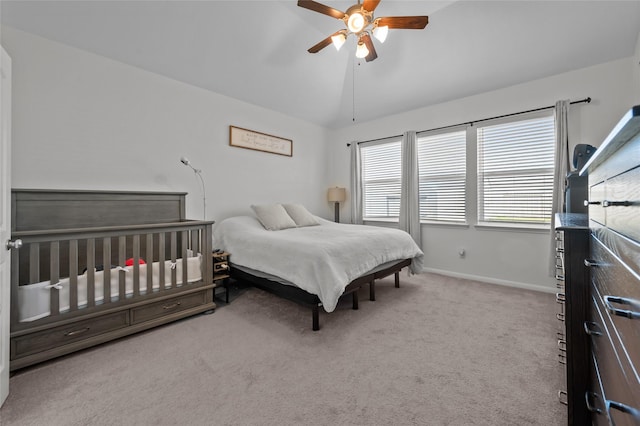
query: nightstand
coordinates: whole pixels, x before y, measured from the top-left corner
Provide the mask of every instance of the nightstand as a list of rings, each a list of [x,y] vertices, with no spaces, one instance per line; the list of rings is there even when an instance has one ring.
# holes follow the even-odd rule
[[[217,284],[219,280],[225,289],[225,301],[228,305],[229,301],[229,279],[230,275],[229,258],[230,254],[225,252],[212,252],[213,262],[213,281]],[[215,292],[214,295],[215,298]]]

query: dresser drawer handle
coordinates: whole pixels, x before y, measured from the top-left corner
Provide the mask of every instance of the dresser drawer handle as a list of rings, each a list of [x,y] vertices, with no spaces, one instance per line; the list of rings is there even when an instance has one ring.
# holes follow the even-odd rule
[[[557,274],[556,276],[555,274],[555,279],[558,281],[563,281],[565,280],[563,275],[561,275]]]
[[[76,335],[81,334],[90,330],[90,327],[84,327],[86,328],[71,331],[64,334],[66,336],[72,336]]]
[[[558,360],[559,364],[566,365],[566,357],[565,353],[561,352],[559,352],[558,355]]]
[[[584,206],[586,207],[590,205],[599,205],[602,203],[599,201],[594,201],[584,200]]]
[[[564,293],[556,293],[556,302],[559,303],[564,303],[566,299]]]
[[[598,399],[599,395],[598,394],[594,392],[586,391],[585,394],[585,402],[588,410],[593,413],[601,414],[602,410],[598,408],[591,404],[591,398]]]
[[[165,310],[173,309],[181,305],[181,302],[177,302],[170,305],[164,305],[163,308]]]
[[[563,390],[559,390],[558,392],[558,396],[559,402],[565,405],[568,405],[567,396],[567,392]]]
[[[632,203],[628,201],[614,201],[604,200],[602,204],[603,204],[603,207],[618,206],[630,206],[634,203]]]
[[[606,405],[607,413],[609,414],[609,418],[611,418],[610,411],[611,409],[615,409],[624,413],[629,414],[637,421],[640,420],[640,410],[637,409],[626,404],[611,400],[607,400]]]
[[[583,324],[584,330],[587,335],[592,336],[602,336],[603,333],[601,331],[597,331],[596,329],[600,329],[599,325],[597,323],[589,321],[585,321]]]
[[[563,321],[564,323],[565,319],[564,313],[558,313],[557,312],[556,317],[559,321]]]
[[[626,317],[632,319],[640,319],[640,312],[615,308],[612,303],[623,305],[638,306],[638,302],[631,299],[620,297],[605,295],[604,300],[606,307],[610,313],[620,316]]]
[[[598,263],[592,260],[588,259],[584,259],[584,265],[588,267],[598,267],[599,265]]]

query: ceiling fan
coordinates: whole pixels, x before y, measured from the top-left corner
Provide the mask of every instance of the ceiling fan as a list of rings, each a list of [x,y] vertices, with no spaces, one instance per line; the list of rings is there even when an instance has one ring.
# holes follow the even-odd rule
[[[374,19],[373,13],[381,0],[364,0],[362,5],[359,1],[344,12],[311,0],[298,0],[298,6],[342,20],[347,28],[338,31],[308,49],[308,53],[316,53],[332,43],[339,50],[345,42],[348,35],[353,34],[358,39],[356,51],[356,57],[363,58],[368,62],[377,59],[377,54],[371,38],[371,34],[382,43],[386,38],[389,29],[424,29],[428,23],[428,16],[379,17]]]

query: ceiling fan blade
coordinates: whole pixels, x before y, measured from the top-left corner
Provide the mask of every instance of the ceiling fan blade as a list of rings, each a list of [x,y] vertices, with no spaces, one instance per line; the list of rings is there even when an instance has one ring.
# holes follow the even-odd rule
[[[391,29],[424,29],[428,23],[428,16],[404,16],[402,17],[382,17],[378,19],[378,26],[387,26]]]
[[[369,34],[365,33],[366,34],[362,35],[361,39],[364,43],[369,51],[369,53],[365,58],[366,62],[369,62],[374,60],[378,57],[373,43]]]
[[[332,37],[341,33],[341,31],[338,31],[324,39],[315,45],[308,49],[309,54],[310,53],[316,53],[318,52],[329,45],[332,44]]]
[[[331,7],[322,4],[312,0],[298,0],[297,5],[301,7],[306,8],[313,11],[327,15],[337,19],[343,19],[345,13]]]
[[[380,2],[382,0],[364,0],[362,7],[366,10],[370,12],[373,12]]]

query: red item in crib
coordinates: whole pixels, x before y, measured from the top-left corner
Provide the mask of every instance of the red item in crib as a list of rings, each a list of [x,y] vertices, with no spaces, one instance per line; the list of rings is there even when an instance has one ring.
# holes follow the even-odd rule
[[[132,266],[134,261],[134,259],[132,258],[126,259],[125,266]],[[139,264],[146,264],[146,262],[142,259],[140,257],[139,262]]]

